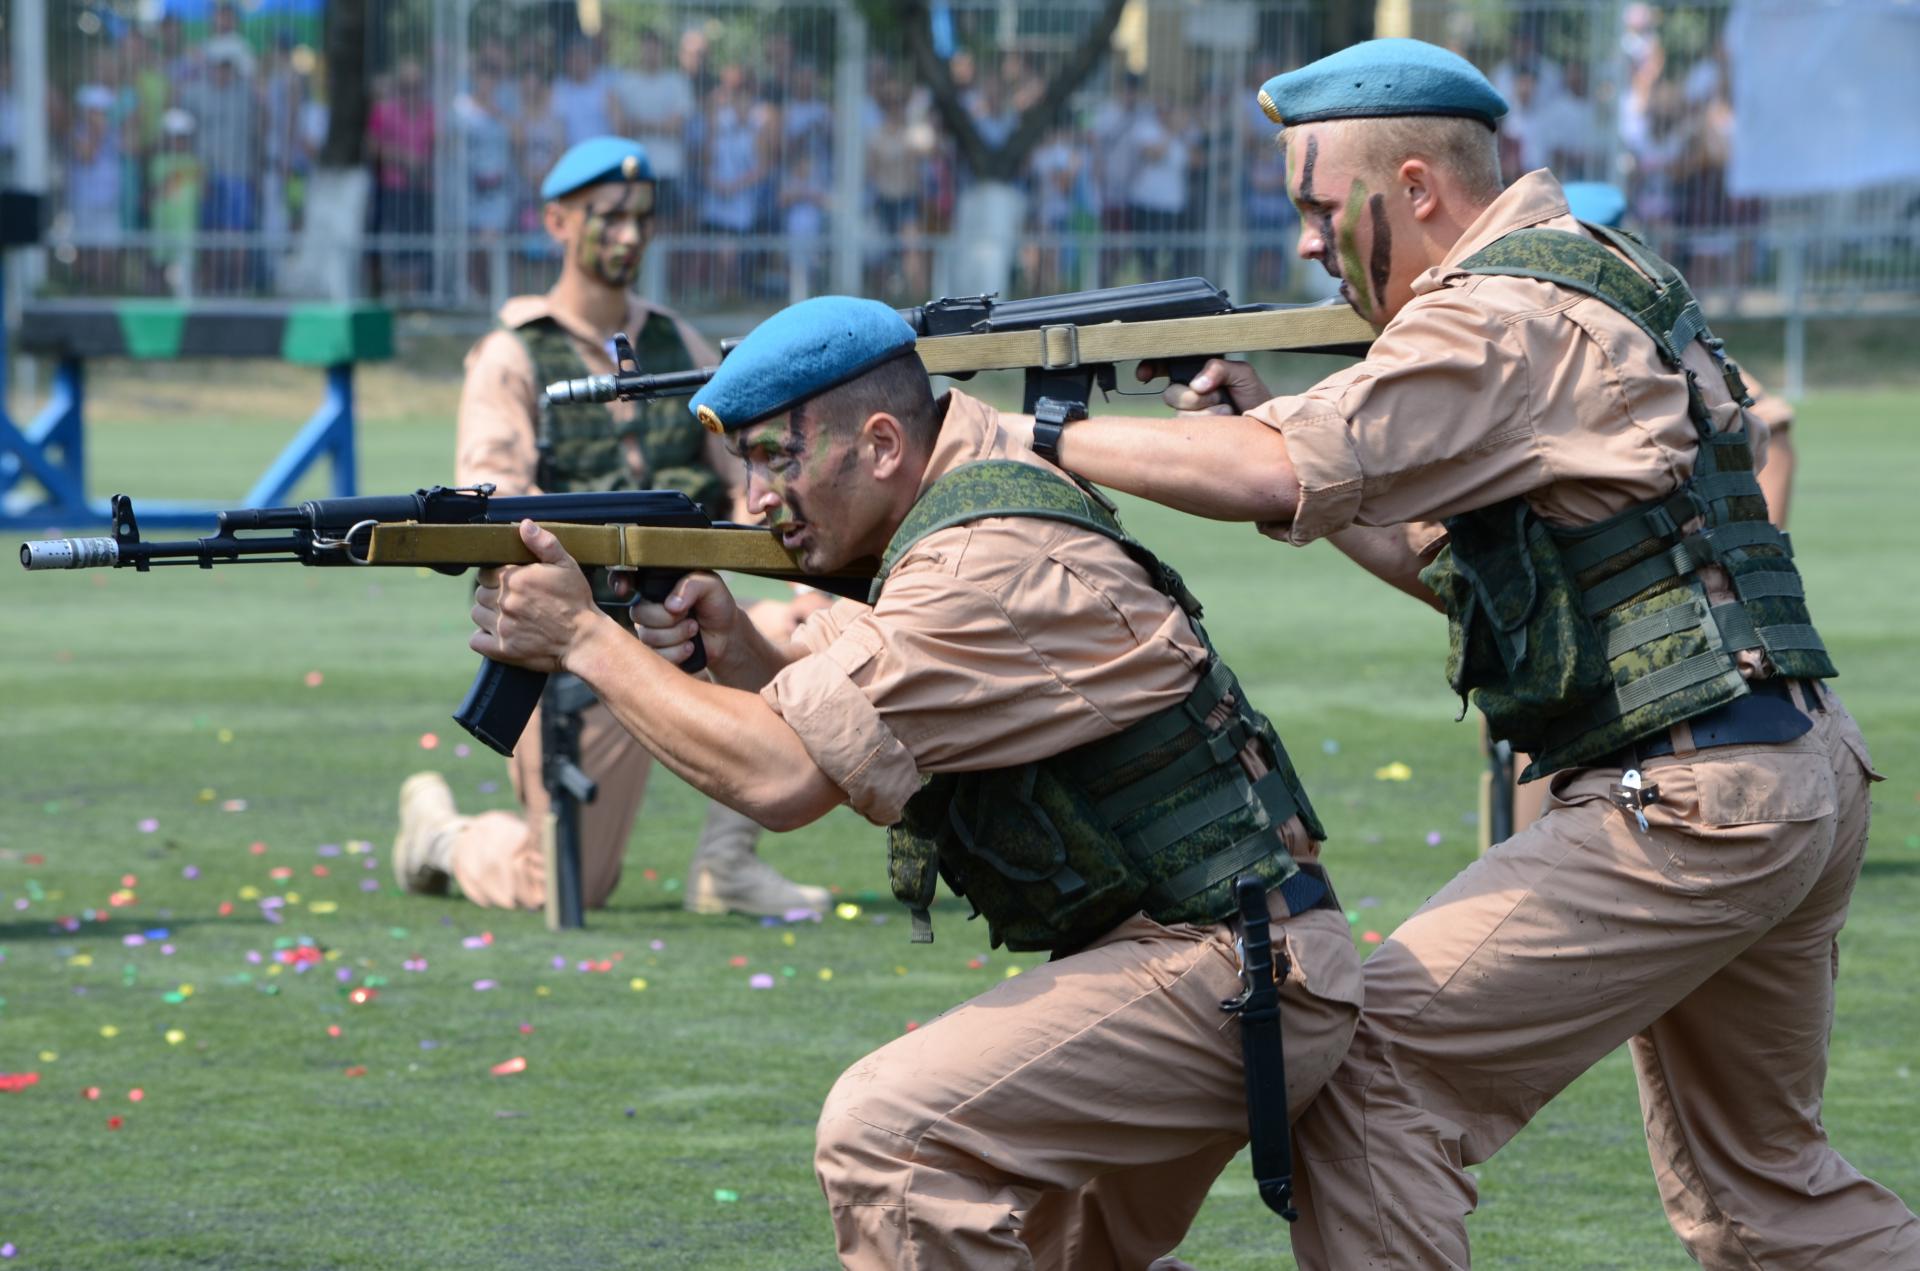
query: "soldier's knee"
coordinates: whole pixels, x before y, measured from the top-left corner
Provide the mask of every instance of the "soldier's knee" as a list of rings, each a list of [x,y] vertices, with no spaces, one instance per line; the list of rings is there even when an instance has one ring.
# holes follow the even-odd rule
[[[816,1128],[815,1171],[831,1204],[882,1203],[898,1199],[904,1177],[911,1168],[914,1136],[904,1130],[911,1115],[897,1092],[866,1059],[844,1072],[826,1098]]]

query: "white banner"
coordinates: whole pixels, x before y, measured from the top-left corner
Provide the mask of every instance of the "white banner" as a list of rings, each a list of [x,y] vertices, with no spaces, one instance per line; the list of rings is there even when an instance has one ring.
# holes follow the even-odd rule
[[[1920,181],[1920,4],[1898,0],[1737,0],[1728,19],[1726,38],[1732,77],[1735,128],[1727,174],[1728,192],[1736,196],[1789,196],[1836,192],[1901,181]]]

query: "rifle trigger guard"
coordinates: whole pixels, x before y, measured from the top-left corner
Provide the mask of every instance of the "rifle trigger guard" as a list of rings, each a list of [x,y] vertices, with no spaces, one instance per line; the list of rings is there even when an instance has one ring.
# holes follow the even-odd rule
[[[1040,327],[1040,369],[1047,370],[1073,369],[1081,364],[1077,325],[1059,324]],[[1056,333],[1064,333],[1068,351],[1067,360],[1055,362],[1051,357],[1052,337]]]

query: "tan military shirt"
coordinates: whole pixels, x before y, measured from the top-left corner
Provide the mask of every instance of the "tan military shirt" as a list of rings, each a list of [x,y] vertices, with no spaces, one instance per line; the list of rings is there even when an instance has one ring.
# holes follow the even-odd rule
[[[1414,297],[1376,339],[1366,359],[1327,378],[1302,395],[1276,398],[1248,413],[1283,432],[1302,492],[1293,523],[1260,527],[1272,536],[1303,544],[1351,524],[1384,525],[1442,518],[1520,495],[1550,524],[1583,525],[1670,493],[1691,474],[1697,448],[1683,378],[1666,371],[1651,340],[1631,321],[1598,299],[1524,277],[1465,275],[1456,265],[1511,230],[1532,226],[1580,232],[1557,181],[1543,169],[1519,179],[1484,212],[1442,262],[1413,281]],[[1709,354],[1696,342],[1685,351],[1721,431],[1741,416]],[[1764,457],[1765,424],[1746,411],[1759,459]]]
[[[498,312],[502,328],[483,337],[469,352],[457,419],[456,482],[464,486],[491,481],[503,496],[541,492],[533,485],[537,468],[536,435],[541,384],[535,384],[534,366],[512,329],[540,317],[553,316],[568,333],[589,374],[608,374],[615,369],[607,346],[615,331],[597,331],[577,316],[555,308],[549,294],[513,297]],[[633,296],[623,330],[632,338],[653,313],[666,313],[673,320],[696,366],[717,364],[718,352],[689,324],[677,315]],[[736,501],[744,492],[744,469],[717,438],[709,438],[708,463],[735,491]],[[638,445],[628,437],[625,450],[636,481],[643,487],[649,483]],[[617,401],[607,406],[616,427],[632,418],[636,405]]]
[[[1150,585],[1143,570],[1112,540],[1074,525],[1030,518],[991,518],[930,533],[897,562],[874,608],[843,600],[806,621],[794,638],[810,654],[781,670],[762,695],[800,736],[814,760],[861,814],[877,824],[892,824],[928,772],[985,770],[1035,761],[1099,739],[1186,698],[1206,660],[1206,652],[1178,607]],[[921,488],[970,461],[1012,458],[1046,467],[1022,444],[1011,443],[994,410],[959,392],[950,392],[940,436]]]

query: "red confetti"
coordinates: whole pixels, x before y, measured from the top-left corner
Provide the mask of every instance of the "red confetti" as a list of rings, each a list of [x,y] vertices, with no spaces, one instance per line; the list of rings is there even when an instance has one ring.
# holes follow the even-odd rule
[[[368,1068],[364,1065],[354,1065],[345,1069],[344,1075],[349,1078],[354,1078],[363,1077],[367,1074]]]
[[[30,866],[39,866],[45,863],[45,856],[41,853],[30,853],[25,859],[26,864]]]
[[[439,744],[439,740],[438,735],[430,732],[422,735],[419,740],[420,747],[425,750],[433,750],[437,748]]]
[[[81,1091],[84,1099],[91,1101],[97,1101],[101,1095],[101,1091],[99,1087],[95,1086],[88,1086]]]
[[[307,673],[304,678],[305,684],[309,687],[318,687],[323,683],[324,677],[322,673],[316,669]]]
[[[285,880],[291,878],[293,872],[291,868],[286,866],[277,866],[270,870],[269,877],[275,880]]]
[[[256,841],[251,843],[249,849],[251,854],[258,855],[264,854],[268,850],[267,846],[264,842]]]
[[[119,1129],[123,1126],[124,1122],[123,1118],[118,1115],[112,1115],[107,1120],[107,1127],[111,1132]]]
[[[729,964],[731,967],[738,968],[744,967],[748,965],[748,958],[743,955],[736,955],[730,959]]]
[[[1362,938],[1364,942],[1371,944],[1380,944],[1383,938],[1381,934],[1377,931],[1370,930],[1363,933]]]
[[[137,1103],[142,1102],[144,1098],[144,1090],[141,1088],[134,1088],[128,1091],[128,1098],[130,1102]]]
[[[645,880],[650,882],[657,881],[659,874],[654,868],[649,867],[642,870],[642,875]]]
[[[920,1025],[918,1020],[907,1020],[905,1026],[905,1031],[910,1032],[915,1031]]]
[[[233,909],[233,903],[224,901],[218,907],[217,914],[222,917],[231,916]]]
[[[353,989],[348,995],[351,1002],[357,1005],[363,1005],[377,998],[379,992],[375,989],[363,986]]]
[[[491,1073],[496,1076],[514,1075],[525,1071],[528,1063],[524,1057],[515,1057],[492,1066]]]
[[[327,867],[323,865],[317,864],[312,867],[312,874],[316,877],[324,878],[329,876],[329,871]]]
[[[38,1072],[28,1072],[24,1073],[0,1073],[0,1092],[14,1093],[22,1091],[38,1083],[40,1078]]]
[[[329,1037],[337,1038],[342,1035],[342,1029],[338,1024],[328,1025],[327,1032]]]
[[[534,1026],[529,1023],[523,1023],[519,1025],[519,1032],[523,1035],[531,1035],[534,1031]]]
[[[122,876],[121,880],[121,886],[125,888],[132,888],[136,887],[138,882],[137,877],[133,874],[129,873]]]

